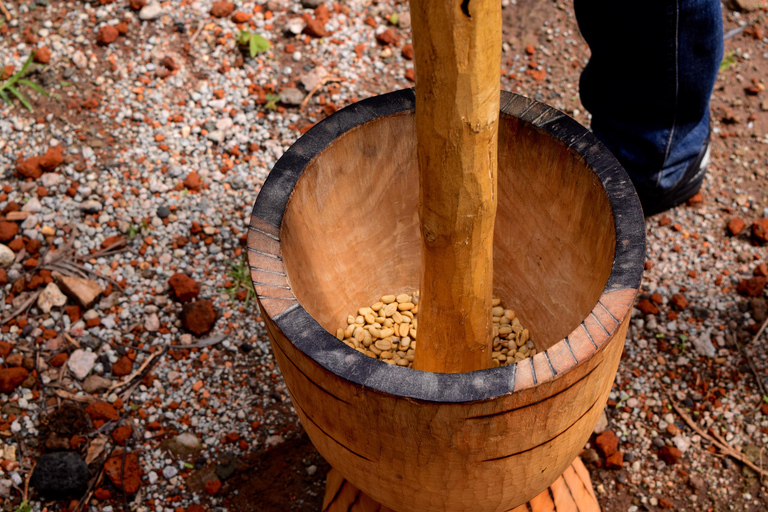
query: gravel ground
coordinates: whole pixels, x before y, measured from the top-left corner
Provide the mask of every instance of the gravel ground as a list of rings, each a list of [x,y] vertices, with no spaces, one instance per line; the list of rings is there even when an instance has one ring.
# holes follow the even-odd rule
[[[252,299],[243,254],[248,212],[270,168],[290,144],[314,123],[358,99],[414,85],[407,3],[390,0],[227,2],[204,0],[144,4],[143,0],[3,0],[11,19],[0,24],[0,76],[7,82],[36,50],[27,79],[51,94],[47,98],[26,83],[16,83],[31,105],[0,103],[0,493],[4,509],[63,510],[316,510],[328,466],[306,441],[270,352],[263,324]],[[712,445],[713,435],[755,466],[768,467],[768,398],[756,379],[768,382],[768,341],[754,337],[767,315],[765,292],[768,197],[768,101],[763,83],[768,73],[767,8],[746,11],[726,6],[726,29],[732,31],[713,103],[712,165],[700,197],[690,205],[647,219],[648,251],[645,278],[606,415],[584,453],[604,510],[768,510],[766,495],[756,472]],[[578,76],[589,55],[575,23],[571,2],[504,1],[503,88],[552,104],[588,126],[589,119],[578,99]],[[272,46],[254,56],[236,42],[241,29],[264,37]]]

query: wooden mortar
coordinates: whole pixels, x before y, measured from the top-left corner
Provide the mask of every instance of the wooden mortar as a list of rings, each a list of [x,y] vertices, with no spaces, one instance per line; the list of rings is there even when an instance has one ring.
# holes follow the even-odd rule
[[[387,294],[413,292],[419,285],[421,257],[413,90],[402,90],[355,103],[322,121],[300,138],[275,165],[255,202],[248,239],[251,274],[277,361],[302,424],[319,451],[340,474],[372,499],[396,511],[507,511],[525,503],[551,485],[571,464],[588,439],[608,397],[617,368],[644,264],[645,244],[642,209],[627,175],[609,151],[585,128],[552,107],[509,93],[502,93],[498,151],[498,204],[494,237],[494,292],[529,328],[539,354],[518,364],[466,373],[431,373],[389,365],[349,348],[330,334],[346,323],[347,315]]]

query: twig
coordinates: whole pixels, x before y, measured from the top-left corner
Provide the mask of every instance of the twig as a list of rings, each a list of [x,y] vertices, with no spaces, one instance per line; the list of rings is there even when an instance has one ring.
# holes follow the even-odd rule
[[[191,45],[195,41],[202,31],[206,23],[207,19],[202,19],[204,20],[201,20],[200,24],[196,31],[193,35],[189,40],[188,43]]]
[[[131,383],[135,377],[139,376],[150,364],[154,360],[158,357],[165,354],[167,350],[160,350],[145,360],[139,368],[125,379],[122,381],[114,384],[107,389],[108,393],[114,390],[127,385]]]
[[[333,82],[339,82],[343,80],[343,79],[339,77],[327,76],[322,79],[308,94],[301,103],[299,107],[299,111],[303,111],[306,106],[313,95],[321,89],[326,83]]]
[[[121,252],[124,252],[128,250],[127,245],[128,244],[127,240],[123,240],[115,243],[95,253],[78,256],[77,259],[84,261],[88,259],[97,259],[104,256],[114,254]]]
[[[109,421],[96,430],[87,434],[88,437],[94,437],[102,433],[109,434],[120,425],[124,423],[130,412],[124,412],[117,420],[113,420]]]
[[[4,5],[2,0],[0,0],[0,12],[1,10],[9,23],[12,19],[12,17],[10,13]]]
[[[98,401],[97,399],[92,396],[88,395],[77,395],[71,392],[61,389],[54,388],[53,393],[59,397],[81,403],[85,403],[89,404]]]
[[[38,375],[43,375],[39,368],[39,363],[40,355],[39,348],[36,344],[34,357],[35,365],[35,369]],[[45,385],[44,380],[41,378],[36,380],[38,380],[40,384],[40,394],[42,401],[43,406],[46,402],[46,398]],[[42,409],[43,416],[47,415],[46,411],[44,406]]]
[[[215,345],[220,343],[227,338],[223,335],[218,335],[206,339],[194,344],[190,344],[168,345],[167,348],[169,350],[179,350],[190,349],[203,348]]]
[[[125,390],[123,394],[120,398],[122,399],[124,403],[128,403],[130,397],[142,382],[141,380],[136,380],[130,387]]]
[[[81,348],[81,345],[73,338],[67,333],[64,333],[64,336],[68,343],[69,343],[77,348]]]
[[[35,292],[18,308],[1,321],[0,320],[0,325],[3,325],[11,320],[31,306],[42,292],[42,289]]]
[[[747,361],[748,365],[754,376],[758,386],[761,395],[760,400],[764,396],[766,396],[766,391],[761,378],[751,358],[738,340],[737,339],[736,343],[742,355]],[[752,340],[752,346],[755,346],[758,339],[768,325],[768,319],[767,317]]]
[[[26,479],[25,479],[23,492],[22,501],[28,501],[29,486],[32,475],[36,465],[36,462],[33,462]]]
[[[77,507],[75,508],[75,512],[79,512],[83,510],[83,506],[89,502],[92,495],[96,487],[100,482],[103,476],[104,468],[105,464],[102,463],[99,473],[96,478],[92,480],[85,495],[81,499],[78,503]]]
[[[762,468],[758,467],[750,461],[742,454],[734,450],[729,444],[713,431],[711,436],[702,430],[674,401],[670,400],[670,402],[675,411],[679,414],[686,423],[691,428],[702,437],[706,439],[725,454],[741,462],[760,475],[768,475]],[[719,440],[712,438],[716,436]]]

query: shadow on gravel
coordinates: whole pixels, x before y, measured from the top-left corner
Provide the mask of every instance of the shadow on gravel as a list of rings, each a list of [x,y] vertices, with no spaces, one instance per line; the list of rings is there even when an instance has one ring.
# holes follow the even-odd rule
[[[263,512],[314,511],[321,510],[326,475],[331,467],[315,449],[303,429],[300,434],[271,449],[251,455],[243,460],[240,471],[228,481],[223,494],[229,496],[229,510],[236,512]],[[316,470],[311,476],[307,470],[314,465]]]

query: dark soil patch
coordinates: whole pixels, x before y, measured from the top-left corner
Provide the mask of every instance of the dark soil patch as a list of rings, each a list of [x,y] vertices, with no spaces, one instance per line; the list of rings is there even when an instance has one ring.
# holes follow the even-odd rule
[[[41,446],[45,446],[50,450],[55,451],[61,449],[68,449],[70,438],[75,435],[79,435],[84,436],[91,428],[88,418],[83,409],[73,404],[67,403],[63,403],[61,406],[49,415],[41,418],[40,434],[39,438]]]
[[[321,509],[325,482],[325,478],[330,466],[315,449],[304,431],[301,434],[288,440],[276,447],[251,456],[244,461],[241,469],[226,485],[223,494],[233,497],[228,502],[229,510],[235,512],[247,512],[255,510],[260,512],[315,511]],[[317,467],[316,472],[310,476],[306,469],[313,465]]]

